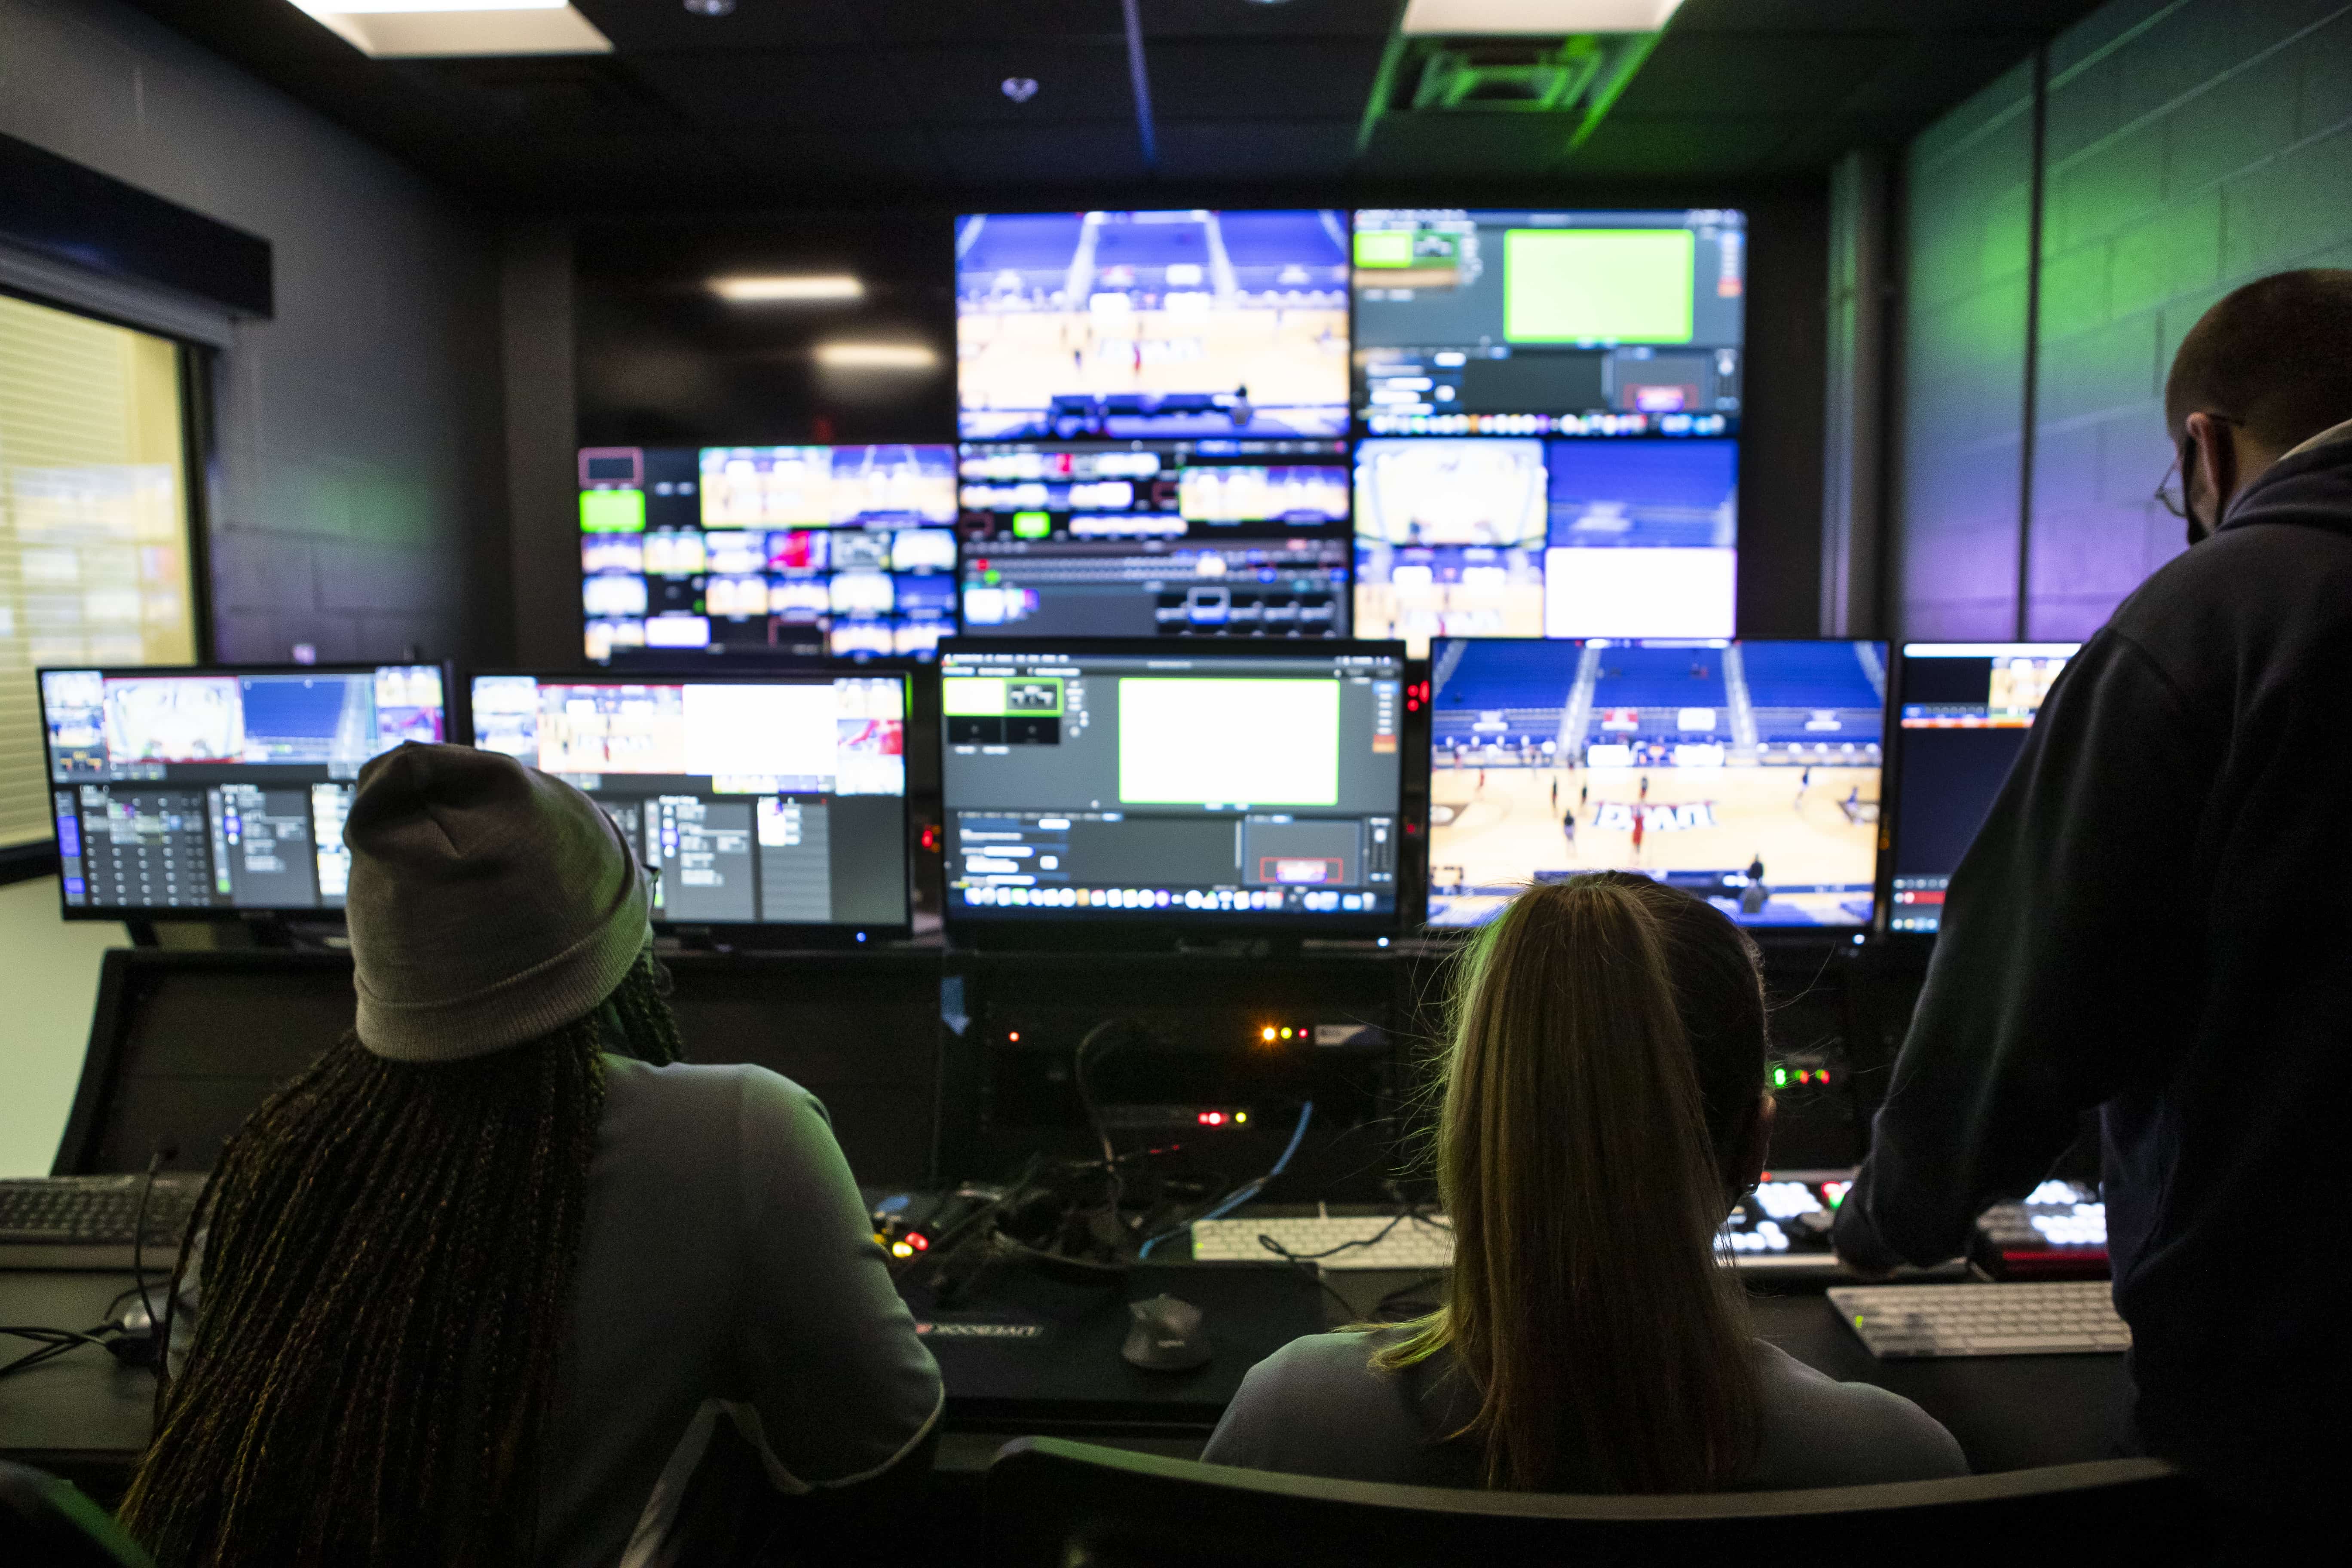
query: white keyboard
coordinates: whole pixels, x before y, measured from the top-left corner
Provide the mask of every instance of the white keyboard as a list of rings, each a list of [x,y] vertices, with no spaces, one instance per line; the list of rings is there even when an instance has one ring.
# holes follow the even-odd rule
[[[1392,1215],[1318,1215],[1306,1216],[1217,1219],[1199,1222],[1191,1228],[1194,1261],[1277,1261],[1281,1255],[1264,1247],[1258,1238],[1267,1237],[1292,1255],[1328,1270],[1434,1270],[1452,1266],[1454,1238],[1443,1220],[1409,1216],[1391,1224]]]
[[[2108,1281],[2050,1282],[1833,1289],[1827,1292],[1830,1302],[1876,1358],[1894,1358],[2063,1353],[2122,1352],[2131,1345],[2129,1331],[2114,1310]]]

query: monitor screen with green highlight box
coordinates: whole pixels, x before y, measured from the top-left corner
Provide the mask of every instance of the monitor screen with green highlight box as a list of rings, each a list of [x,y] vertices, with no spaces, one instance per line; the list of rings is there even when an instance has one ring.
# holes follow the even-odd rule
[[[941,645],[942,798],[948,827],[946,919],[1003,933],[1013,928],[1267,926],[1335,934],[1386,932],[1398,921],[1404,663],[1402,644],[1346,641],[1152,644],[1123,639],[1038,639],[1033,643],[961,640]]]
[[[1360,209],[1353,215],[1354,401],[1360,429],[1374,437],[1456,436],[1665,438],[1736,437],[1744,408],[1744,306],[1748,261],[1747,219],[1736,209],[1570,210]]]

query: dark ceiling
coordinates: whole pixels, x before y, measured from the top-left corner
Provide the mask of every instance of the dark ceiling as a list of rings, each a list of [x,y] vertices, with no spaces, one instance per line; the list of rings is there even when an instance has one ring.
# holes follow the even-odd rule
[[[1360,155],[1359,131],[1402,0],[1139,0],[1157,159],[1144,155],[1120,0],[743,0],[723,18],[688,14],[679,0],[573,0],[617,46],[610,57],[426,61],[371,61],[283,0],[131,0],[140,8],[335,119],[457,193],[495,207],[601,212],[821,200],[838,205],[1139,183],[1235,188],[1316,184],[1333,199],[1420,185],[1431,175],[1487,186],[1538,180],[1741,184],[1807,177],[1857,144],[1895,145],[2095,5],[2099,0],[1690,0],[1590,140],[1564,157],[1556,121],[1492,111],[1384,129]],[[1039,90],[1021,103],[1001,90],[1006,78],[1034,79]]]

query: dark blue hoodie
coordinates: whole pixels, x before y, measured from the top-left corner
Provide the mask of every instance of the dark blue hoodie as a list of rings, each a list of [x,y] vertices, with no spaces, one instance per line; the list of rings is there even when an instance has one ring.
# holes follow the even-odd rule
[[[2345,1483],[2352,1286],[2344,1185],[2352,1169],[2352,439],[2332,439],[2284,458],[2247,487],[2217,533],[2152,575],[2063,670],[1950,889],[1928,974],[1861,1174],[1837,1221],[1838,1249],[1856,1264],[1931,1263],[1964,1251],[1973,1216],[1990,1202],[2025,1194],[2074,1139],[2080,1111],[2100,1108],[2116,1301],[2132,1331],[2140,1437],[2253,1506],[2330,1497]]]

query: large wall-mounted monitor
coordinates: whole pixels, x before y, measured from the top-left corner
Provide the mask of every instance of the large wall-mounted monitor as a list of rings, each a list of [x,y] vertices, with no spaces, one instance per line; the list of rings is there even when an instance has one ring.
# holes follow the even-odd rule
[[[1706,437],[1736,434],[1740,417],[1747,234],[1743,214],[1727,210],[1620,211],[1357,210],[1352,231],[1355,355],[1354,405],[1372,435],[1530,435]]]
[[[1349,446],[1338,439],[1248,439],[1220,437],[1172,441],[967,443],[961,451],[963,628],[972,637],[1239,636],[1335,637],[1349,635]]]
[[[907,692],[904,676],[810,672],[805,674],[636,679],[582,674],[478,674],[471,679],[472,742],[563,778],[596,799],[656,875],[654,918],[663,928],[751,926],[900,931],[909,924],[905,750]]]
[[[956,484],[954,447],[943,444],[854,447],[592,447],[579,453],[583,618],[587,658],[601,664],[620,649],[751,651],[851,657],[923,657],[954,627]]]
[[[1024,922],[1079,932],[1120,926],[1281,926],[1306,932],[1381,931],[1394,927],[1398,907],[1403,655],[1397,644],[1270,645],[1204,642],[1145,647],[1115,640],[985,646],[964,641],[943,647],[940,658],[948,920],[967,929]]]
[[[962,216],[956,227],[960,432],[967,440],[1343,437],[1349,430],[1349,234],[1345,211],[1221,211],[1190,210]]]
[[[2053,682],[2081,645],[2073,643],[1913,643],[1905,645],[1895,671],[1896,784],[1892,824],[1888,922],[1892,931],[1937,932],[1949,880],[1990,810]]]
[[[42,669],[39,676],[50,796],[61,861],[61,891],[67,918],[135,920],[341,910],[345,900],[350,860],[341,834],[361,766],[375,755],[408,741],[437,742],[447,739],[446,678],[440,665],[220,667]]]
[[[1622,440],[1514,437],[1374,438],[1357,443],[1355,481],[1357,635],[1402,638],[1418,656],[1433,637],[1646,636],[1728,637],[1735,627],[1738,447],[1731,439]]]
[[[1746,925],[1861,927],[1872,921],[1883,756],[1885,645],[1876,642],[1596,638],[1580,640],[1443,640],[1433,647],[1429,924],[1444,928],[1485,924],[1526,885],[1601,868],[1640,871],[1706,898]]]

